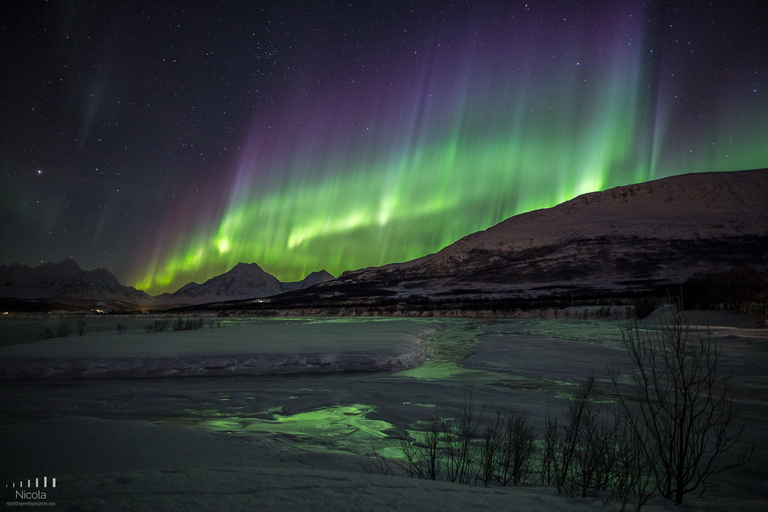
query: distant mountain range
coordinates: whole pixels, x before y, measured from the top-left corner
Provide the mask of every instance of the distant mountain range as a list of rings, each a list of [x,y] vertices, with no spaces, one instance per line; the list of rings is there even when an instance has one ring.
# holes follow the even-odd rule
[[[196,305],[217,302],[267,297],[277,295],[289,291],[304,289],[322,282],[333,280],[333,276],[324,270],[312,273],[303,280],[298,282],[282,283],[273,276],[263,270],[256,264],[239,263],[228,272],[210,279],[203,284],[189,283],[174,293],[159,297],[159,304],[186,305]]]
[[[288,291],[300,290],[335,278],[325,271],[315,272],[300,282],[282,283],[255,264],[240,263],[227,272],[211,279],[202,284],[189,283],[174,293],[153,297],[142,291],[123,285],[106,269],[88,271],[81,269],[74,260],[68,259],[58,263],[48,263],[32,268],[24,265],[14,264],[0,267],[0,302],[11,309],[38,309],[36,305],[58,309],[118,309],[125,310],[165,308],[272,296]]]
[[[250,305],[239,303],[232,307],[275,307],[294,308],[343,307],[374,302],[378,296],[396,304],[410,297],[444,298],[474,296],[492,300],[546,296],[617,296],[623,294],[641,294],[682,283],[694,273],[740,266],[768,269],[768,169],[749,171],[687,174],[583,195],[554,207],[514,216],[486,230],[465,237],[438,252],[412,261],[345,272],[337,280],[325,271],[315,272],[300,282],[282,283],[255,264],[240,263],[228,272],[200,284],[191,283],[172,294],[152,297],[134,288],[123,286],[106,270],[83,271],[72,259],[31,268],[16,264],[0,267],[0,298],[1,305],[40,300],[66,308],[102,304],[124,309],[188,306],[271,297],[268,301],[255,301]]]
[[[62,308],[81,302],[97,305],[111,303],[114,307],[131,309],[137,305],[150,303],[153,298],[144,292],[131,287],[121,285],[115,277],[106,269],[99,269],[88,271],[82,270],[74,260],[68,259],[58,263],[47,263],[33,268],[23,265],[15,264],[0,266],[0,297],[26,301],[45,300],[46,302],[57,301]]]

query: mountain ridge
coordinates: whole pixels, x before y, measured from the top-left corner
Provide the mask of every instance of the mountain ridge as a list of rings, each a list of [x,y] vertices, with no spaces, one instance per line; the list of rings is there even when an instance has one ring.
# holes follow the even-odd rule
[[[419,281],[431,281],[432,292],[469,284],[509,286],[552,284],[557,281],[570,286],[575,282],[614,289],[634,283],[647,288],[682,281],[693,273],[723,264],[768,266],[768,201],[768,169],[758,170],[687,174],[585,194],[550,208],[532,211],[511,217],[485,230],[468,235],[437,252],[411,261],[345,272],[338,278],[338,283],[388,283],[391,289],[415,288]],[[437,278],[444,282],[434,287]]]
[[[300,290],[335,278],[324,270],[312,273],[300,282],[282,283],[255,264],[239,263],[231,269],[200,284],[192,282],[185,285],[175,292],[153,296],[129,286],[121,285],[115,276],[106,269],[84,270],[71,258],[58,263],[48,262],[35,267],[14,263],[0,266],[0,297],[6,305],[13,306],[34,307],[34,301],[43,301],[44,305],[54,305],[56,309],[93,309],[102,306],[114,309],[152,309],[205,304],[206,303],[266,297],[294,290]]]
[[[67,299],[97,301],[120,301],[133,304],[139,304],[151,301],[151,296],[140,290],[120,284],[116,277],[107,270],[102,268],[90,271],[84,270],[72,259],[66,259],[59,263],[48,262],[34,268],[16,263],[0,266],[0,297],[26,300],[47,299]]]
[[[311,273],[302,281],[283,283],[254,263],[246,263],[240,262],[227,272],[214,277],[201,284],[189,283],[173,293],[165,295],[159,302],[172,306],[195,305],[217,302],[236,300],[255,299],[274,296],[289,291],[301,290],[335,278],[324,270]]]

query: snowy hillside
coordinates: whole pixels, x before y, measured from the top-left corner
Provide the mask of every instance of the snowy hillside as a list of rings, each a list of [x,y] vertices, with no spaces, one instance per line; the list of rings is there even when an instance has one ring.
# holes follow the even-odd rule
[[[552,208],[539,210],[512,217],[489,229],[466,237],[437,254],[444,256],[472,248],[504,248],[508,250],[528,248],[579,239],[613,236],[688,240],[740,235],[766,235],[768,231],[768,170],[738,172],[689,174],[582,195]]]
[[[582,195],[560,205],[515,216],[487,230],[470,235],[436,253],[410,262],[344,273],[339,280],[343,282],[394,282],[413,287],[415,282],[428,283],[434,289],[438,280],[444,288],[475,283],[516,286],[534,283],[556,286],[565,283],[594,288],[640,287],[645,288],[680,282],[695,272],[737,265],[768,266],[768,169],[736,172],[689,174]]]

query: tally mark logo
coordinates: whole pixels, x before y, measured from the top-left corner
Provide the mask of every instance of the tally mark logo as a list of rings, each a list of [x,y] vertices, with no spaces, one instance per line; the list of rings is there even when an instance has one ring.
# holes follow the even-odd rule
[[[15,481],[10,484],[6,484],[6,488],[17,488],[21,489],[28,488],[48,488],[49,481],[47,476],[43,476],[42,479],[38,478],[33,479],[21,480],[15,483]],[[51,488],[56,488],[56,479],[54,476],[51,480]]]
[[[46,500],[46,489],[51,489],[56,488],[56,478],[52,477],[49,481],[48,475],[41,478],[14,481],[10,484],[6,483],[6,489],[12,489],[15,493],[15,498],[23,500]]]

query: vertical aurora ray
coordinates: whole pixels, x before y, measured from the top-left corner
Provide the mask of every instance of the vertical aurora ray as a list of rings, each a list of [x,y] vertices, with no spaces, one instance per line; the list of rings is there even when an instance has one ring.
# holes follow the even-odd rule
[[[278,105],[257,114],[237,161],[225,173],[221,185],[229,188],[225,207],[213,214],[190,207],[167,221],[148,253],[154,255],[149,265],[137,270],[136,286],[152,293],[175,290],[191,280],[201,281],[225,271],[240,261],[255,262],[283,281],[299,280],[314,270],[325,269],[336,275],[346,270],[413,259],[436,251],[465,235],[489,227],[513,215],[558,204],[579,194],[682,172],[734,169],[719,153],[684,154],[671,146],[670,84],[656,79],[643,46],[644,35],[627,7],[600,16],[611,16],[610,30],[594,30],[583,19],[573,32],[555,37],[500,23],[484,27],[483,37],[478,39],[476,23],[450,37],[450,45],[435,36],[426,54],[384,59],[375,73],[341,76],[332,87],[299,86]],[[768,156],[763,148],[738,162],[766,165]],[[713,134],[696,132],[688,143],[700,149]],[[756,141],[767,133],[763,125],[754,127]]]

